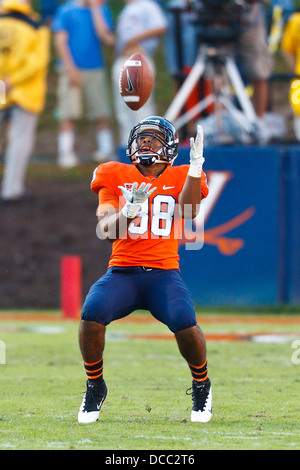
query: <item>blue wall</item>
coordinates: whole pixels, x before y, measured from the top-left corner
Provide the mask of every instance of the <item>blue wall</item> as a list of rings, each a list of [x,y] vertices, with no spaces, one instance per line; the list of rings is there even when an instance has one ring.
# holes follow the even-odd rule
[[[203,201],[205,222],[204,227],[204,245],[202,249],[192,250],[185,243],[180,247],[181,271],[196,304],[207,305],[259,306],[264,305],[277,305],[283,303],[300,304],[300,146],[290,146],[242,147],[230,146],[228,147],[206,147],[205,152],[205,170],[207,174],[210,193],[207,199]],[[189,149],[182,147],[175,164],[189,163]],[[121,161],[127,161],[122,150]]]
[[[283,235],[285,244],[282,253],[282,261],[283,267],[282,280],[285,299],[290,304],[300,305],[300,150],[299,146],[294,146],[287,150],[283,157],[283,165],[284,169],[282,179],[282,186],[283,202],[281,215],[284,221],[285,230]]]

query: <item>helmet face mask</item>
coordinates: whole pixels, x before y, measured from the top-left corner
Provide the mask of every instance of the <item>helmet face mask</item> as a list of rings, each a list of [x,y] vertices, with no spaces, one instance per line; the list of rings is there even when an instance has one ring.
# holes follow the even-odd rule
[[[179,139],[176,130],[172,124],[164,118],[157,116],[151,116],[140,121],[131,131],[128,142],[126,153],[133,163],[147,166],[159,163],[173,164],[174,161],[178,154],[178,147]]]

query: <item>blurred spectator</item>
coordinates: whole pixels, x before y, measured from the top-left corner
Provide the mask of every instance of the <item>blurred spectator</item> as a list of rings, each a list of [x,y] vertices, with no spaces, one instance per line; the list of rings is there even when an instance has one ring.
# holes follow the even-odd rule
[[[268,100],[268,80],[272,74],[273,66],[273,59],[268,47],[267,31],[265,17],[264,9],[261,1],[257,0],[248,0],[249,5],[242,14],[241,33],[236,47],[237,53],[237,60],[241,68],[243,77],[253,86],[253,95],[252,99],[255,111],[263,126],[263,119],[267,110]]]
[[[142,118],[156,114],[156,108],[154,102],[153,93],[150,97],[145,105],[138,111],[133,111],[128,108],[121,96],[119,92],[119,76],[125,60],[131,55],[136,52],[142,53],[151,63],[155,74],[155,66],[153,57],[159,43],[159,38],[165,33],[167,25],[167,21],[164,13],[160,6],[154,0],[125,0],[125,5],[118,17],[116,32],[116,37],[115,60],[112,69],[113,86],[114,90],[115,112],[119,127],[119,136],[121,145],[127,145],[128,136],[131,130]]]
[[[4,170],[1,195],[3,201],[17,201],[26,197],[25,182],[26,170],[34,147],[38,117],[43,109],[47,85],[47,75],[49,58],[50,32],[40,21],[40,16],[33,12],[29,0],[3,0],[1,5],[3,14],[0,15],[0,80],[5,89],[5,99],[0,101],[0,128],[8,121],[9,125],[9,131],[7,137],[7,144],[4,157]]]
[[[56,10],[60,4],[60,0],[40,0],[40,9],[42,17],[45,21],[51,21],[56,11]]]
[[[113,24],[111,12],[104,0],[74,0],[61,5],[56,12],[52,25],[52,29],[55,34],[55,45],[60,59],[58,87],[58,118],[60,122],[60,128],[58,138],[58,165],[65,168],[74,167],[80,162],[74,152],[75,137],[74,132],[74,121],[80,119],[83,115],[83,103],[85,106],[84,113],[87,119],[95,123],[96,129],[96,138],[98,149],[93,155],[95,162],[114,158],[115,149],[112,132],[110,128],[111,110],[105,63],[102,48],[102,42],[110,46],[114,46],[114,36],[112,32]]]
[[[290,16],[284,31],[281,46],[283,55],[285,59],[290,72],[299,76],[300,76],[300,13],[296,12]],[[300,78],[292,80],[290,87],[290,103],[292,108],[294,119],[293,118],[294,132],[297,140],[300,141]]]

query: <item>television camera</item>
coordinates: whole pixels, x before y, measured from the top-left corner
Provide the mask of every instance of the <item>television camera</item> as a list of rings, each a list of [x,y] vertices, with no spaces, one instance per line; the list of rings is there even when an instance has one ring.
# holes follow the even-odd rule
[[[238,38],[240,31],[242,12],[248,8],[247,2],[242,0],[192,0],[190,5],[195,17],[195,27],[199,44],[204,44],[217,47],[226,44],[233,43]]]
[[[193,13],[192,17],[196,32],[198,54],[194,64],[189,74],[184,81],[173,101],[164,116],[173,123],[178,130],[210,106],[214,105],[215,114],[226,110],[243,131],[253,140],[259,140],[258,120],[251,101],[247,93],[234,58],[234,48],[241,31],[242,21],[242,13],[248,9],[251,3],[257,0],[189,0],[189,11]],[[213,91],[206,97],[183,114],[179,115],[193,89],[207,69],[209,69],[213,85]],[[220,123],[221,119],[215,119]]]

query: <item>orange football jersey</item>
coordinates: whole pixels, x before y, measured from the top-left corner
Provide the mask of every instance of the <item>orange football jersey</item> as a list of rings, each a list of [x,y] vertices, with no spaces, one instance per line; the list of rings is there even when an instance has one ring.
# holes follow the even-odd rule
[[[178,212],[178,197],[185,183],[189,167],[188,165],[174,166],[167,166],[163,173],[154,179],[150,177],[142,175],[135,165],[116,162],[109,162],[100,165],[95,169],[91,185],[92,191],[99,195],[99,213],[111,206],[120,210],[125,204],[125,200],[118,186],[122,186],[130,190],[133,183],[137,182],[139,187],[142,182],[151,183],[153,187],[157,187],[156,191],[143,204],[137,216],[130,225],[126,234],[121,238],[116,240],[112,246],[112,254],[108,266],[141,266],[164,269],[179,269],[178,240],[182,235],[184,223]],[[201,184],[202,199],[207,196],[208,190],[205,173],[202,171]]]

